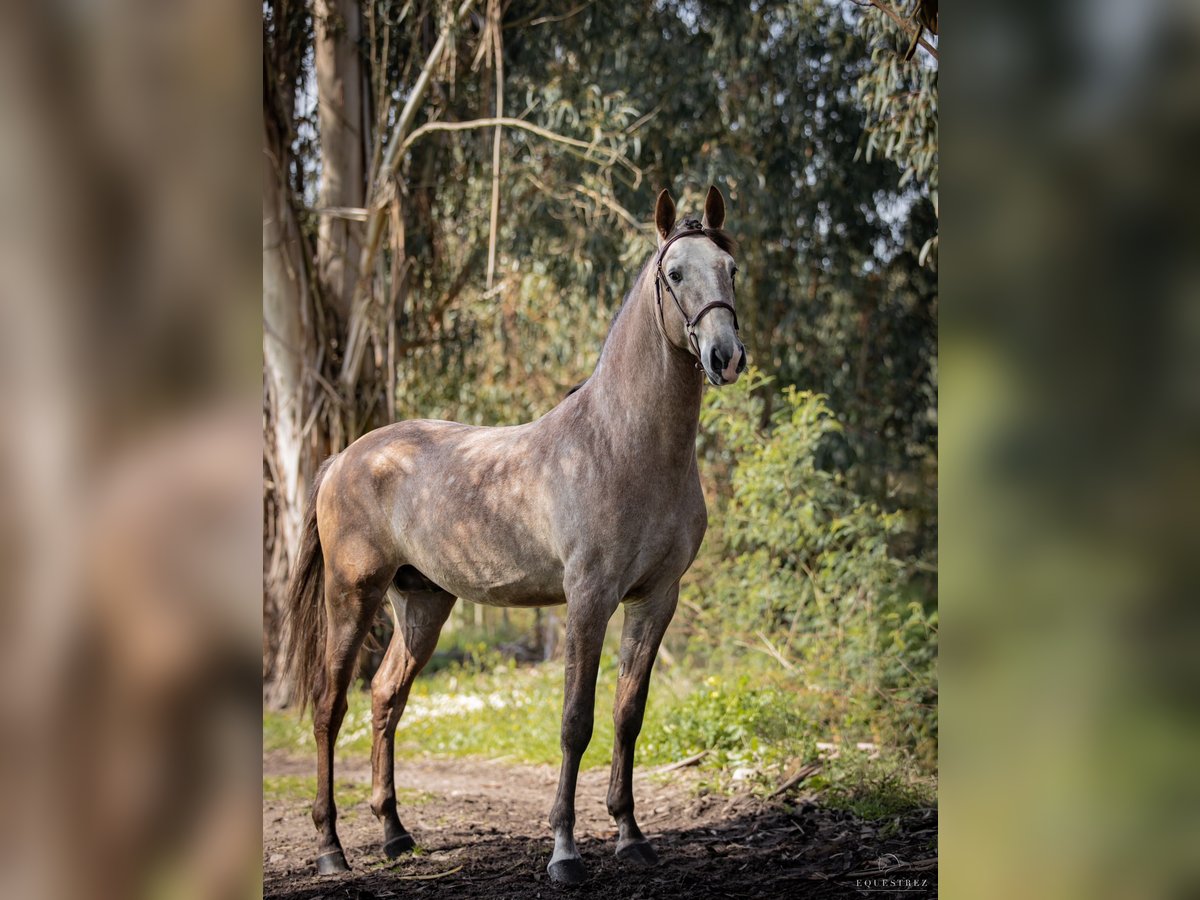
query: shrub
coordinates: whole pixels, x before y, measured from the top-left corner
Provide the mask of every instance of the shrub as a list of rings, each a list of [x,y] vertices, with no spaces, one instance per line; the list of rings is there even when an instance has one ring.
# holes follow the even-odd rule
[[[934,600],[921,598],[914,583],[912,563],[893,554],[889,545],[906,528],[903,512],[885,510],[855,493],[842,472],[824,464],[843,429],[823,396],[788,387],[772,397],[773,409],[767,414],[763,397],[770,380],[752,369],[737,385],[708,393],[702,415],[707,434],[718,436],[708,450],[716,471],[729,473],[710,516],[710,530],[703,553],[685,590],[684,605],[691,618],[690,654],[710,657],[724,649],[753,647],[777,659],[799,691],[822,698],[817,716],[832,735],[904,746],[930,762],[937,755],[936,676],[937,614]]]

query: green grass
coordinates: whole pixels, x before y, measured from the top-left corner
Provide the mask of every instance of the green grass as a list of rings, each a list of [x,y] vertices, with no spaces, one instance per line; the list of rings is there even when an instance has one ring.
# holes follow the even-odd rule
[[[316,792],[316,775],[308,776],[285,775],[287,776],[263,776],[263,799],[273,801],[311,801]],[[334,787],[340,801],[349,804],[364,804],[369,800],[370,784],[338,779]],[[405,806],[421,805],[433,799],[433,795],[419,790],[396,787],[397,799]]]
[[[827,718],[828,698],[817,688],[798,684],[777,670],[741,665],[738,672],[701,675],[679,668],[656,671],[636,757],[640,766],[656,766],[708,751],[700,767],[703,789],[722,791],[743,786],[767,795],[801,764],[821,760],[823,769],[796,789],[818,794],[823,802],[872,820],[935,804],[935,781],[904,753],[883,747],[876,754],[855,749],[857,742],[875,739],[866,722],[856,728]],[[557,765],[560,761],[559,734],[563,684],[562,662],[518,667],[493,655],[472,663],[452,666],[418,678],[397,734],[397,756],[482,757],[524,763]],[[601,661],[593,735],[582,764],[585,769],[610,765],[613,736],[611,713],[616,676],[616,656],[607,652]],[[314,754],[310,719],[299,720],[292,712],[267,711],[264,715],[264,749]],[[337,743],[339,757],[369,755],[371,738],[370,694],[357,688],[350,693],[348,712]],[[308,778],[264,786],[264,792],[290,790],[311,797],[313,783]]]

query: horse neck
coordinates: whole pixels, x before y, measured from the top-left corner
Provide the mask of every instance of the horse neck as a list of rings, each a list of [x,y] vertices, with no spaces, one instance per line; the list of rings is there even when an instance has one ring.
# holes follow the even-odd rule
[[[702,376],[695,366],[695,358],[668,343],[657,319],[653,277],[647,269],[640,278],[627,304],[615,321],[588,387],[603,426],[611,428],[615,440],[627,443],[637,442],[638,457],[661,454],[667,461],[681,464],[694,456],[702,388]]]

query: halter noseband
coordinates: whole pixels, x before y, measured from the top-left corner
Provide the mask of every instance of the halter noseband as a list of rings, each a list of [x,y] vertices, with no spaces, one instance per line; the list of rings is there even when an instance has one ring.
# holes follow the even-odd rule
[[[665,338],[666,334],[661,292],[661,288],[664,284],[684,319],[686,331],[697,360],[696,365],[697,369],[703,369],[699,344],[694,329],[704,316],[715,309],[722,308],[729,310],[732,314],[735,334],[740,332],[735,307],[723,301],[714,301],[704,306],[692,317],[688,316],[673,289],[662,268],[663,259],[667,250],[675,241],[685,237],[696,236],[707,237],[701,222],[694,219],[684,221],[682,229],[672,235],[664,242],[657,255],[655,281],[656,304],[658,308],[660,328]]]

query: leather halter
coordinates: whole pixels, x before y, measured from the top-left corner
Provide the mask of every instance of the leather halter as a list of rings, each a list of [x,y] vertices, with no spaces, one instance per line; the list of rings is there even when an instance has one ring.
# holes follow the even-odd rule
[[[740,333],[736,311],[731,304],[721,301],[714,301],[704,306],[694,316],[689,317],[675,293],[662,268],[662,263],[667,249],[678,239],[694,236],[708,237],[700,221],[690,219],[683,222],[683,227],[664,242],[657,255],[655,281],[656,304],[658,308],[660,328],[665,339],[666,334],[661,291],[661,286],[665,285],[681,314],[684,320],[688,338],[697,360],[696,367],[703,370],[699,344],[694,329],[704,316],[715,309],[722,308],[729,310],[732,314],[735,334]]]

